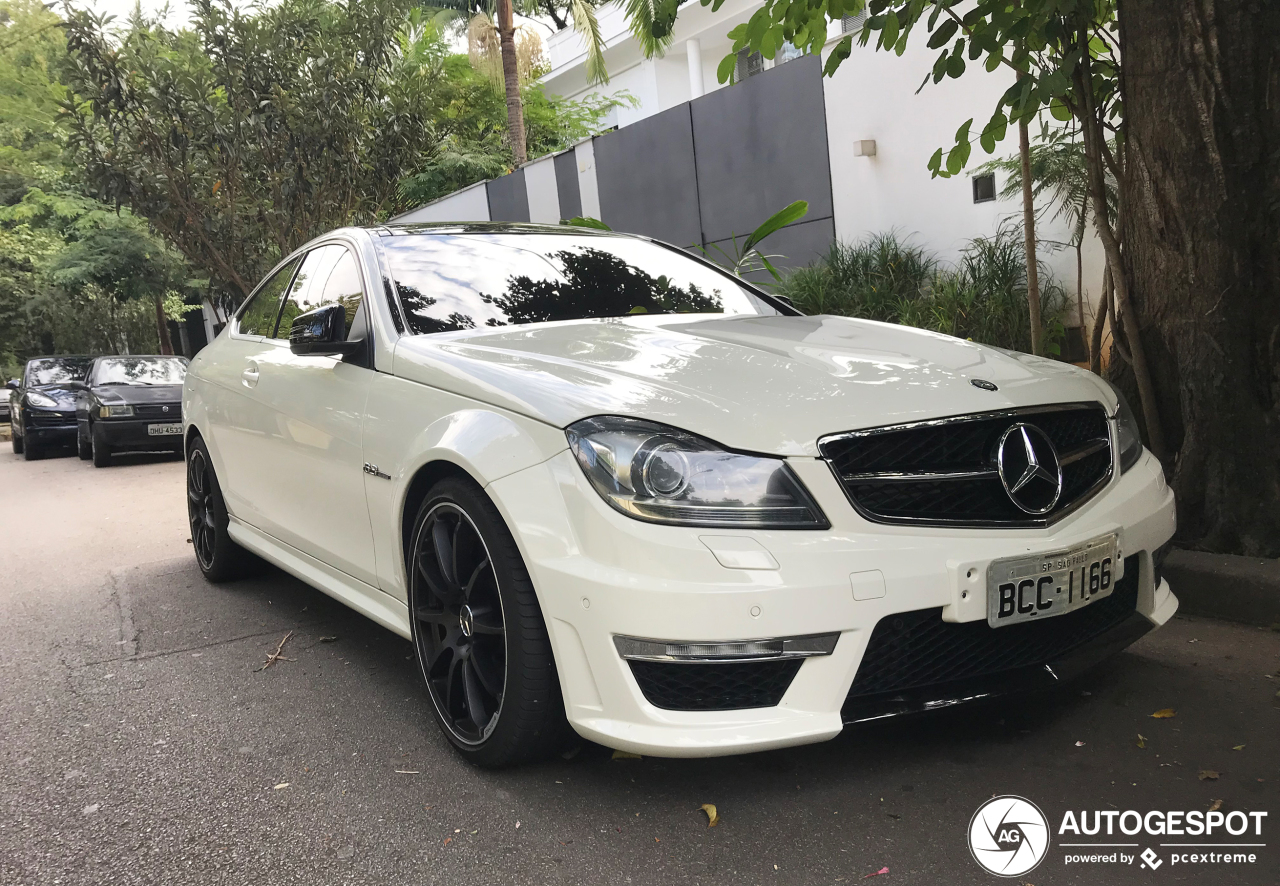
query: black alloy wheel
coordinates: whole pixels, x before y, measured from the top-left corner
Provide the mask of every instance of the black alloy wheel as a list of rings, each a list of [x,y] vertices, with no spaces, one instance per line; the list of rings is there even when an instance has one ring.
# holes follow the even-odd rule
[[[206,579],[214,583],[241,578],[254,570],[262,561],[232,540],[228,532],[229,516],[208,451],[203,440],[197,437],[190,443],[187,454],[187,500],[191,543],[196,554],[198,564]]]
[[[213,566],[216,542],[216,519],[213,500],[212,475],[203,450],[193,449],[188,462],[187,478],[188,510],[192,544],[202,571],[207,572]]]
[[[550,643],[533,588],[516,545],[492,502],[479,487],[459,478],[437,483],[418,512],[408,558],[411,619],[414,646],[436,718],[450,742],[467,758],[482,766],[501,767],[545,756],[562,746],[568,730]]]
[[[440,502],[431,509],[422,525],[415,555],[417,588],[415,613],[418,623],[417,642],[430,692],[444,723],[456,741],[473,745],[485,741],[499,720],[506,680],[506,629],[496,573],[488,551],[471,518],[456,503]]]

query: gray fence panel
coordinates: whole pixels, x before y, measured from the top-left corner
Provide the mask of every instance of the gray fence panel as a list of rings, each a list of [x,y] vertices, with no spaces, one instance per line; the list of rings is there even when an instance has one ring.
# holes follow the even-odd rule
[[[511,173],[488,182],[487,190],[490,214],[490,220],[508,222],[529,222],[530,218],[528,197],[523,169],[518,169]]]
[[[693,134],[688,103],[675,107],[596,138],[593,145],[602,219],[615,230],[652,236],[681,246],[701,243],[701,231],[697,199],[698,185],[693,149]]]
[[[821,63],[817,56],[804,56],[727,88],[710,93],[691,102],[702,228],[708,243],[747,233],[777,211],[799,198],[810,202],[806,222],[831,217],[833,212]]]
[[[576,155],[575,150],[571,149],[556,156],[553,161],[556,179],[561,218],[567,219],[582,215],[582,208]]]

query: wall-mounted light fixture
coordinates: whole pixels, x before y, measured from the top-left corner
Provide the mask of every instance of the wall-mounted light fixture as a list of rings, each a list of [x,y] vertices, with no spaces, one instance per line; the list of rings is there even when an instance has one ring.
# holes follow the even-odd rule
[[[867,140],[858,140],[854,141],[854,156],[864,156],[869,157],[876,156],[877,152],[876,140],[871,139]]]

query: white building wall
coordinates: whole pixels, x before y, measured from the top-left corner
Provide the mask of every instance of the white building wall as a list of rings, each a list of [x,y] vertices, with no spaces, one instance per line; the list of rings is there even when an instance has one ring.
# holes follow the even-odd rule
[[[584,217],[600,219],[601,213],[600,200],[595,165],[593,141],[587,140],[574,147],[577,163],[581,210]]]
[[[394,220],[398,223],[475,221],[490,221],[487,191],[485,183],[481,182],[399,216]]]

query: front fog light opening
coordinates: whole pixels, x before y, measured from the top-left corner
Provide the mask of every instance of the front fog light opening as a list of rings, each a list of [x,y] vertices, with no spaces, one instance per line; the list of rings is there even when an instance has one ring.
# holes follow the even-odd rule
[[[731,641],[664,641],[615,635],[614,642],[620,657],[629,661],[723,663],[751,661],[772,661],[832,655],[840,632],[829,633],[782,638],[771,638]]]
[[[825,515],[783,458],[734,452],[687,432],[650,422],[626,417],[606,416],[581,420],[565,430],[571,450],[593,488],[611,507],[633,518],[648,522],[713,528],[802,529],[829,529]]]

